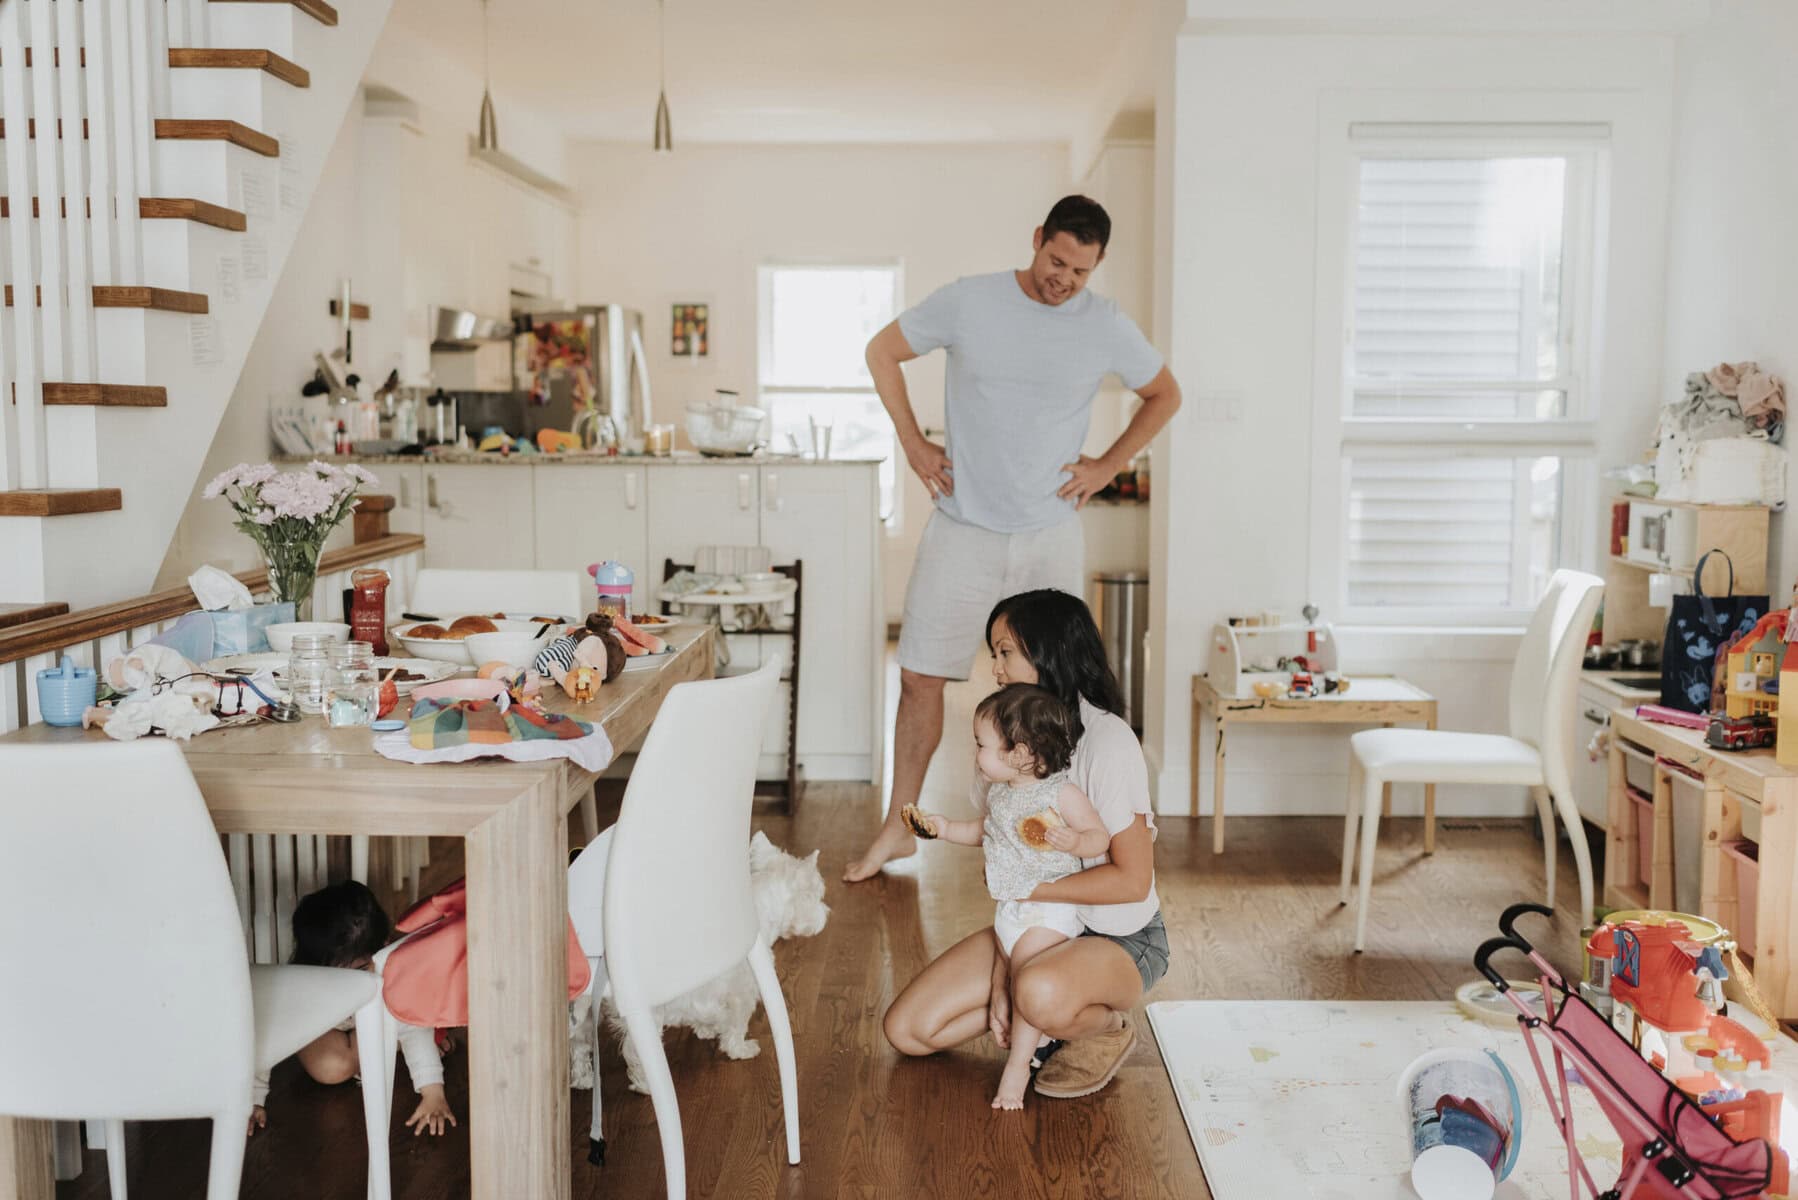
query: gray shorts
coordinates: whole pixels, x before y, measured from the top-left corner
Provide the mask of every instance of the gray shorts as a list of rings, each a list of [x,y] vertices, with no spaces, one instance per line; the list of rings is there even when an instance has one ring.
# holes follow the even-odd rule
[[[1057,588],[1084,599],[1085,578],[1083,525],[1077,516],[1046,529],[1011,535],[957,522],[940,512],[933,512],[921,538],[908,587],[898,652],[900,667],[919,674],[954,680],[966,680],[984,637],[986,621],[994,606],[1006,597],[1041,588]]]
[[[1141,976],[1145,995],[1167,973],[1170,961],[1170,947],[1161,911],[1157,911],[1154,917],[1138,931],[1124,935],[1107,934],[1088,929],[1082,936],[1106,937],[1129,953]]]

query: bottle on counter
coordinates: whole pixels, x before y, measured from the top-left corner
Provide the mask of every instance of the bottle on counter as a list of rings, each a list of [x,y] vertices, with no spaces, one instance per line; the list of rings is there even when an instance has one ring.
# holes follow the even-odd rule
[[[634,573],[627,565],[614,561],[609,560],[589,565],[587,571],[594,579],[597,591],[595,611],[629,619],[634,582]]]
[[[359,568],[352,572],[351,581],[353,597],[349,615],[353,640],[369,643],[376,657],[385,657],[388,653],[386,634],[386,594],[391,579],[387,572],[377,568]]]
[[[416,443],[419,439],[417,404],[412,389],[403,389],[395,407],[393,430],[393,437],[403,443],[410,444]]]
[[[351,441],[346,422],[340,419],[336,425],[334,450],[337,455],[347,455],[351,453]]]

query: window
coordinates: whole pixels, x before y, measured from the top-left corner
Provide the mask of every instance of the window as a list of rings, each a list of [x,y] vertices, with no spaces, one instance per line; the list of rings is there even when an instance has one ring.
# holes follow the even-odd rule
[[[1316,559],[1340,614],[1350,620],[1465,624],[1521,619],[1533,607],[1554,568],[1582,558],[1595,479],[1596,429],[1589,355],[1595,318],[1596,201],[1603,164],[1603,130],[1583,127],[1482,128],[1353,126],[1346,146],[1347,228],[1341,255],[1341,352],[1331,346],[1320,382]]]
[[[881,516],[890,533],[898,530],[901,508],[896,502],[896,444],[891,423],[875,391],[863,357],[869,339],[897,316],[901,292],[901,268],[896,264],[831,264],[827,265],[765,265],[760,269],[759,374],[761,405],[771,416],[773,446],[778,450],[812,451],[815,427],[830,427],[830,454],[837,458],[880,458]]]

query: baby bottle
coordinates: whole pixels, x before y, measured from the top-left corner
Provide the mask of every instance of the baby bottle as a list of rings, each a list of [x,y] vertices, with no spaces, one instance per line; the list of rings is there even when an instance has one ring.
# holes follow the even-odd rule
[[[630,568],[619,562],[609,560],[590,565],[587,572],[594,578],[597,591],[596,611],[627,619],[630,615],[632,593],[634,586],[634,574]]]

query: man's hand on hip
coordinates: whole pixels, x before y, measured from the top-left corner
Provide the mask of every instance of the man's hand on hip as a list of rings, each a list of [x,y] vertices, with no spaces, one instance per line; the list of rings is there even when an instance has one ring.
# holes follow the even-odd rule
[[[904,450],[909,466],[925,485],[933,500],[953,493],[952,462],[943,447],[920,437],[915,441],[906,445]]]
[[[1117,472],[1104,460],[1081,455],[1076,462],[1063,465],[1062,470],[1072,476],[1057,493],[1060,498],[1073,500],[1077,509],[1082,508],[1087,501],[1112,482]]]

